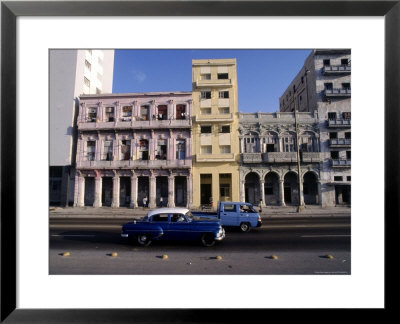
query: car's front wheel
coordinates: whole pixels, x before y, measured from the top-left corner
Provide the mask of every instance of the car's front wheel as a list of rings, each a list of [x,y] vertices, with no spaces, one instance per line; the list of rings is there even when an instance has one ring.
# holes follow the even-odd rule
[[[251,227],[251,225],[249,223],[245,222],[243,223],[241,223],[240,226],[240,230],[243,232],[249,232]]]
[[[209,233],[204,233],[201,237],[201,241],[202,245],[206,247],[210,247],[214,245],[215,243],[215,239],[213,234]]]
[[[139,244],[139,245],[143,246],[147,246],[150,245],[151,241],[151,239],[150,235],[146,234],[140,234],[137,236],[137,240]]]

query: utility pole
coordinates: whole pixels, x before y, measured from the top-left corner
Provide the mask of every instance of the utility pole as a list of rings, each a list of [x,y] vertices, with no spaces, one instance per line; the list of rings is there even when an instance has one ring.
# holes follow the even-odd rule
[[[296,142],[297,160],[298,180],[298,203],[297,212],[299,213],[303,211],[305,207],[303,202],[301,193],[302,189],[301,182],[301,178],[300,157],[299,143],[298,128],[297,114],[296,103],[296,91],[297,90],[293,89],[294,109],[295,122]]]

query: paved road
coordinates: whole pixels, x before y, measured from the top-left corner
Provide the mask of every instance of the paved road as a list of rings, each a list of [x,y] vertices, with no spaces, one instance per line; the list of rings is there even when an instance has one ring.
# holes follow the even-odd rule
[[[273,219],[263,222],[263,226],[248,233],[242,233],[233,229],[228,229],[226,239],[211,248],[204,248],[196,242],[153,242],[149,247],[143,248],[121,239],[119,235],[121,226],[126,220],[120,219],[92,219],[88,220],[76,219],[67,219],[50,220],[50,273],[55,274],[350,274],[350,243],[351,235],[349,218],[330,218],[310,219],[304,218],[295,220]],[[70,256],[60,256],[64,252],[70,252]],[[168,259],[162,259],[162,255],[168,255]],[[118,253],[116,257],[110,256],[114,252]],[[334,256],[330,259],[325,256]],[[271,258],[276,255],[277,259]],[[221,260],[217,259],[221,255]]]

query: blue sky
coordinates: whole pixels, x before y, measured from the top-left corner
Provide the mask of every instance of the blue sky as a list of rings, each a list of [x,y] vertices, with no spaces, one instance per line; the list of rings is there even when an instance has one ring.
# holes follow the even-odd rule
[[[191,91],[192,73],[191,59],[237,58],[239,112],[245,112],[273,112],[279,110],[279,98],[303,65],[306,58],[312,50],[257,50],[119,50],[115,50],[114,68],[113,93],[171,91]]]

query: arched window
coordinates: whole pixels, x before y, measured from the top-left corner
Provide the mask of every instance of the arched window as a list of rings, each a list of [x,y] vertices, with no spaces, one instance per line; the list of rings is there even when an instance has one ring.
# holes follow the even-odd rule
[[[285,152],[295,152],[296,150],[296,137],[294,133],[288,132],[286,133],[284,133],[281,138],[282,144],[282,151]]]
[[[258,134],[254,132],[250,132],[243,137],[244,145],[244,153],[256,153],[260,152],[260,143]]]
[[[299,149],[303,152],[318,152],[318,147],[316,141],[315,134],[311,132],[305,132],[299,135],[299,141],[300,145]]]

